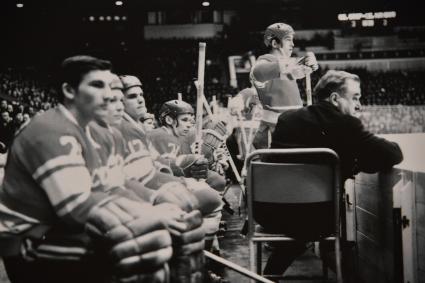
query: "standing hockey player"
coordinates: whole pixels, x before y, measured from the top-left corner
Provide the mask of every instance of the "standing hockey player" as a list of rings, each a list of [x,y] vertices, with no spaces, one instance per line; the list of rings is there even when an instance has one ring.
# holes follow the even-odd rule
[[[271,51],[267,54],[263,55],[258,58],[250,73],[250,78],[258,93],[258,95],[263,107],[263,111],[262,120],[253,142],[253,144],[257,149],[270,147],[271,135],[277,122],[278,116],[286,110],[300,108],[303,106],[296,80],[304,78],[308,74],[318,69],[318,65],[313,53],[309,52],[301,61],[291,57],[294,46],[293,40],[294,36],[294,31],[292,27],[284,23],[276,23],[267,27],[264,36],[264,43]]]

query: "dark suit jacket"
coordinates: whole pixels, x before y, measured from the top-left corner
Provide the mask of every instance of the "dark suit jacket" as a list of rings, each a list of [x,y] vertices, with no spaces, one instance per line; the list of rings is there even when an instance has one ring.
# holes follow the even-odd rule
[[[285,112],[279,116],[275,131],[272,137],[271,148],[314,147],[324,147],[333,149],[339,155],[343,180],[350,177],[360,171],[370,173],[372,173],[392,168],[390,167],[401,162],[403,158],[402,152],[397,144],[378,137],[364,129],[362,122],[357,118],[341,113],[338,108],[325,100],[316,104],[297,110]]]

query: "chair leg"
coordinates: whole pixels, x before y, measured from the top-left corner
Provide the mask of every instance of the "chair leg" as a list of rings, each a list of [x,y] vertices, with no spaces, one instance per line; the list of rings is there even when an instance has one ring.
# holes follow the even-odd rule
[[[322,260],[322,273],[323,279],[327,280],[328,278],[328,268],[324,260],[322,258],[321,262]]]
[[[262,275],[262,242],[256,242],[257,248],[256,254],[256,258],[257,264],[256,263],[257,274]]]
[[[256,264],[255,259],[255,249],[254,245],[255,245],[253,241],[251,240],[250,239],[248,243],[249,247],[249,267],[250,271],[255,272]],[[251,283],[255,283],[255,280],[253,279],[250,280]]]
[[[335,250],[336,268],[336,278],[338,283],[343,283],[342,270],[342,266],[341,251],[341,247],[340,238],[338,235],[335,239]]]

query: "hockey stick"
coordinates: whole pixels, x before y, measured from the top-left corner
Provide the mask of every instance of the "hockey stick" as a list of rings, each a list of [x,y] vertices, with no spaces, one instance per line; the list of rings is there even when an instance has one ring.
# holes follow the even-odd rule
[[[200,41],[199,46],[198,69],[198,76],[195,85],[197,89],[197,93],[196,116],[196,122],[195,127],[196,131],[195,142],[194,154],[200,154],[201,150],[202,142],[203,110],[204,94],[203,96],[204,89],[204,85],[205,63],[206,43]]]
[[[215,255],[205,250],[204,249],[204,253],[206,257],[227,267],[235,271],[252,279],[254,279],[258,282],[268,283],[272,283],[274,282],[261,276],[247,269],[236,264],[221,257]]]
[[[306,78],[305,76],[306,82],[306,89],[307,105],[312,105],[312,95],[311,82],[311,78],[310,74],[306,74]]]

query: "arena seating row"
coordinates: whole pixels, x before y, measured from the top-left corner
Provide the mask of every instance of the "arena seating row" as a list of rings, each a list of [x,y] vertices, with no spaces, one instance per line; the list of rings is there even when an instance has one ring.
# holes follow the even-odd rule
[[[146,64],[142,64],[141,76],[144,86],[146,103],[150,112],[156,113],[162,103],[168,100],[177,98],[177,93],[182,93],[183,99],[193,104],[196,99],[196,90],[193,80],[196,73],[196,66],[197,52],[194,42],[183,40],[178,48],[186,51],[182,53],[176,49],[162,48],[163,44],[159,41],[150,42],[146,48],[152,56],[145,55]],[[0,119],[1,123],[3,140],[10,140],[6,136],[20,128],[23,123],[38,112],[44,111],[57,104],[55,92],[48,75],[43,75],[33,70],[20,70],[8,69],[0,72],[0,95],[4,100],[0,109],[2,114]],[[369,72],[365,69],[352,69],[347,71],[358,74],[362,83],[362,105],[425,105],[425,90],[424,71],[417,71]],[[394,133],[423,132],[423,109],[414,107],[390,107],[390,112],[378,107],[363,113],[365,123],[373,133]],[[207,66],[205,92],[208,99],[215,95],[217,99],[222,105],[226,105],[228,95],[233,96],[246,85],[241,85],[238,90],[222,82],[223,70],[216,64],[212,63]],[[322,69],[312,74],[313,87],[320,77],[326,70]],[[304,80],[298,81],[302,96],[305,101],[305,91]],[[216,62],[219,57],[206,57],[211,62]],[[212,42],[209,47],[213,50],[218,46]]]

